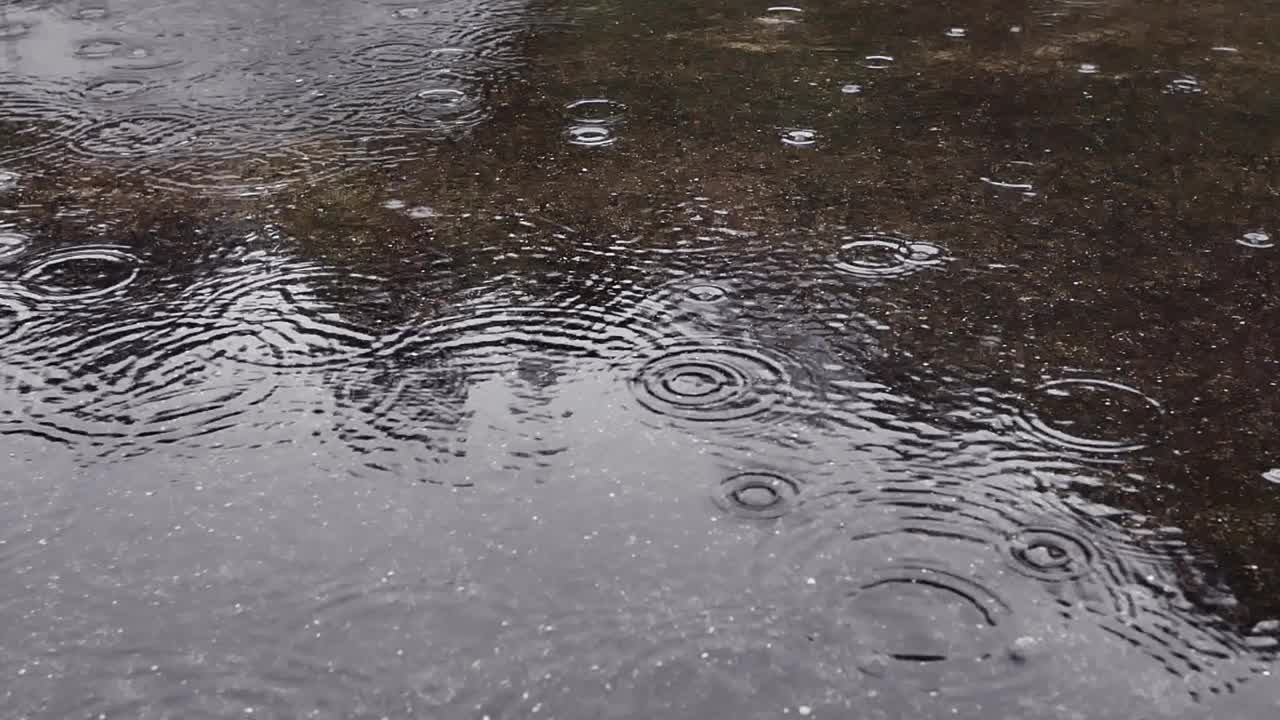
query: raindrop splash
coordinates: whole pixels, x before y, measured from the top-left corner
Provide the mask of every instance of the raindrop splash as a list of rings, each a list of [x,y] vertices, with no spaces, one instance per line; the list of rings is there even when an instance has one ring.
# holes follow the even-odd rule
[[[935,245],[885,234],[865,234],[852,239],[841,246],[834,259],[834,267],[847,274],[867,278],[897,277],[940,265],[943,261],[945,250]]]
[[[758,472],[745,472],[726,478],[721,484],[715,499],[718,506],[727,512],[741,518],[770,520],[778,518],[791,511],[800,492],[800,486],[796,481],[777,474]]]
[[[810,147],[816,144],[817,138],[817,132],[811,129],[787,129],[782,132],[781,139],[784,145],[795,147]]]
[[[618,139],[608,127],[601,125],[589,124],[572,126],[566,132],[567,141],[572,145],[583,147],[607,147],[613,145]]]
[[[1271,237],[1266,231],[1256,230],[1244,233],[1241,237],[1236,240],[1236,243],[1242,246],[1254,249],[1268,249],[1274,247],[1275,243]]]

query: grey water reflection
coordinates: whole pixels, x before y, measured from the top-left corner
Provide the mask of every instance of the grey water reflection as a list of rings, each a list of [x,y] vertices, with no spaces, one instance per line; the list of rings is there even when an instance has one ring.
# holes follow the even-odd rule
[[[1230,2],[1157,9],[1114,0],[926,6],[815,2],[799,6],[635,0],[550,7],[495,1],[198,4],[85,0],[0,5],[0,567],[0,716],[20,718],[1020,718],[1267,718],[1277,711],[1280,565],[1274,560],[1276,311],[1274,39],[1262,11]]]

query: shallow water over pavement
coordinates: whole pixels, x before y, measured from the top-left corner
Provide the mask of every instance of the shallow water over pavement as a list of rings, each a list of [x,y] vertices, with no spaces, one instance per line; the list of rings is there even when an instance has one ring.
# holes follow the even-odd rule
[[[1277,32],[1273,3],[992,2],[963,5],[679,3],[332,2],[316,7],[247,1],[226,6],[136,2],[10,2],[0,8],[0,562],[0,716],[28,718],[779,718],[1267,718],[1277,711],[1277,358]]]

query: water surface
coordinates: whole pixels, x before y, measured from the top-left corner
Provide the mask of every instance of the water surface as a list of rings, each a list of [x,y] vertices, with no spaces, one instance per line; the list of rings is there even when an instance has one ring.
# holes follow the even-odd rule
[[[0,569],[0,716],[20,718],[1088,718],[1270,718],[1278,709],[1277,423],[1278,32],[1275,3],[973,2],[969,4],[672,2],[530,4],[492,0],[431,2],[223,3],[88,0],[0,5]]]

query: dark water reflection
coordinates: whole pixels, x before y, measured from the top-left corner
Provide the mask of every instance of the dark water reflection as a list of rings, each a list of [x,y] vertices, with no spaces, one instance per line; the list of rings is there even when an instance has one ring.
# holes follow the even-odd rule
[[[168,3],[84,1],[0,5],[0,571],[0,716],[20,718],[1113,718],[1267,718],[1278,710],[1277,414],[1276,7],[1227,2],[1160,8],[1114,1],[913,5],[613,2],[551,7],[502,2]]]

